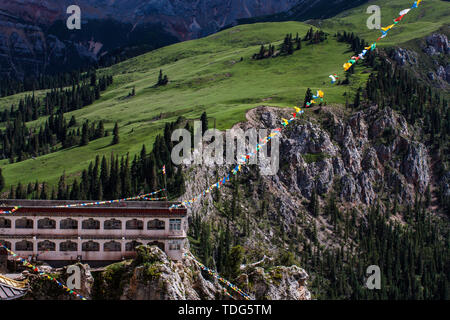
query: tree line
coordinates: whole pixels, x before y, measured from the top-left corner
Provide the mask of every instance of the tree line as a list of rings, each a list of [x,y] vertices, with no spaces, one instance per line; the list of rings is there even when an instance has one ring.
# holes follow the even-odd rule
[[[51,87],[50,91],[46,93],[45,97],[41,100],[36,97],[34,91],[31,95],[27,95],[19,101],[17,109],[13,103],[10,109],[5,109],[1,115],[1,121],[4,122],[16,118],[20,115],[25,122],[36,120],[41,116],[46,116],[60,112],[64,113],[76,110],[91,104],[100,98],[100,93],[106,90],[108,86],[113,83],[113,77],[109,75],[104,75],[98,79],[95,70],[90,72],[88,77],[84,77],[78,83],[72,82],[72,88],[56,87]]]
[[[3,97],[23,92],[30,91],[40,90],[70,86],[79,83],[87,75],[79,70],[75,70],[71,72],[60,73],[55,75],[49,74],[42,74],[38,76],[30,76],[26,77],[22,80],[20,80],[8,77],[3,77],[0,80],[0,97]]]
[[[276,45],[269,44],[267,49],[264,44],[260,46],[260,51],[252,56],[253,60],[258,60],[275,57],[282,56],[292,55],[294,52],[302,49],[302,40],[297,32],[295,39],[291,33],[286,35],[283,42],[278,49],[274,46]],[[327,34],[320,30],[314,31],[312,27],[306,34],[303,39],[307,44],[317,44],[326,40]]]
[[[71,183],[64,172],[61,176],[57,186],[50,187],[49,183],[37,181],[33,184],[29,184],[25,187],[21,182],[16,186],[11,186],[8,197],[12,199],[57,199],[62,200],[66,199],[79,200],[108,200],[132,196],[141,193],[148,193],[167,186],[167,191],[171,198],[175,198],[183,194],[185,189],[184,178],[181,166],[173,165],[170,157],[173,146],[171,139],[172,132],[187,122],[184,118],[179,117],[175,122],[165,124],[164,134],[156,137],[152,151],[148,153],[144,144],[139,154],[131,158],[129,154],[120,157],[112,153],[108,160],[106,156],[96,158],[89,166],[81,171],[81,178],[75,177]],[[162,175],[162,168],[165,164],[166,175]]]
[[[12,122],[8,120],[4,131],[0,130],[0,159],[9,159],[11,163],[23,161],[32,157],[36,157],[74,146],[82,146],[86,145],[91,141],[108,136],[109,132],[105,130],[103,121],[90,122],[87,118],[81,126],[77,126],[77,121],[74,115],[68,122],[63,113],[59,112],[57,115],[52,115],[46,120],[45,124],[32,129],[28,128],[20,113]],[[119,142],[117,123],[113,133],[113,138],[112,145]]]

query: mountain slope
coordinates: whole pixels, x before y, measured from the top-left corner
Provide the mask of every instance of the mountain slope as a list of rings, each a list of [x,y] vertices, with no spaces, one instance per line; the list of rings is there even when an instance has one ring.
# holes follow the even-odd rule
[[[379,47],[388,46],[400,44],[413,39],[422,38],[439,29],[443,26],[450,24],[450,2],[441,0],[427,0],[421,2],[419,8],[412,11],[402,20],[400,24],[390,31],[387,37],[379,41]],[[378,30],[369,30],[366,25],[366,21],[370,15],[365,12],[369,5],[378,5],[381,9],[381,22],[382,26],[391,25],[401,10],[411,7],[414,1],[410,0],[399,0],[394,2],[386,0],[374,0],[367,4],[343,12],[334,17],[317,23],[322,28],[328,31],[351,30],[360,36],[366,39],[377,39],[382,33]]]
[[[173,121],[180,115],[190,118],[198,118],[204,110],[210,118],[215,118],[218,129],[225,129],[244,119],[245,111],[261,104],[280,106],[292,106],[303,98],[307,87],[326,89],[327,101],[344,103],[343,92],[353,90],[344,86],[331,86],[327,79],[329,74],[339,70],[339,65],[349,57],[347,44],[337,42],[333,37],[318,45],[308,46],[290,56],[258,61],[250,59],[252,55],[258,52],[261,43],[275,42],[280,43],[286,33],[305,35],[310,26],[298,22],[270,23],[235,27],[203,39],[185,42],[166,47],[99,71],[114,75],[114,83],[94,105],[66,114],[67,119],[74,114],[80,123],[84,119],[105,120],[106,129],[111,129],[115,121],[120,123],[121,143],[117,146],[109,146],[111,138],[104,138],[93,141],[87,146],[68,149],[10,165],[3,159],[4,168],[3,173],[8,185],[38,179],[54,183],[65,168],[69,178],[86,167],[96,154],[109,155],[111,151],[121,154],[138,152],[144,142],[150,150],[156,133],[169,121]],[[169,76],[170,82],[167,86],[154,88],[160,68]],[[10,107],[15,97],[8,97],[0,100],[0,111]],[[43,117],[29,124],[29,128],[43,123],[47,119]],[[136,89],[136,97],[126,98],[134,85]],[[156,121],[161,113],[169,113],[162,120]],[[367,79],[367,73],[356,78]]]
[[[112,150],[120,155],[127,153],[136,154],[144,142],[149,150],[157,132],[163,128],[165,122],[172,121],[180,115],[190,118],[198,118],[203,111],[216,120],[218,129],[225,129],[244,119],[245,111],[258,105],[291,106],[302,99],[307,87],[325,89],[327,102],[345,103],[344,93],[363,85],[367,77],[362,66],[358,65],[356,75],[350,86],[331,86],[327,80],[329,74],[340,71],[342,63],[351,55],[346,44],[336,42],[331,35],[326,42],[312,46],[306,46],[292,56],[256,61],[250,59],[262,43],[280,42],[286,33],[304,35],[309,28],[306,24],[293,22],[244,25],[232,28],[206,38],[172,45],[104,69],[99,73],[114,74],[115,80],[114,85],[104,93],[101,99],[92,105],[68,114],[67,119],[73,114],[79,119],[106,120],[106,129],[111,130],[114,122],[119,121],[121,133],[121,143],[116,146],[110,146],[110,138],[104,138],[93,141],[87,146],[74,148],[13,164],[2,161],[7,185],[46,180],[54,185],[64,169],[71,179],[97,155],[109,155]],[[390,32],[388,40],[393,39],[397,44],[435,29],[447,19],[436,21],[437,17],[441,17],[450,6],[447,2],[429,0],[399,27]],[[338,17],[324,22],[325,29],[333,33],[338,30],[363,30],[366,17],[359,8],[342,14]],[[389,19],[401,8],[405,7],[411,1],[401,0],[401,4],[382,1],[374,1],[383,6],[383,19]],[[160,68],[169,76],[170,82],[166,87],[154,88]],[[0,99],[0,111],[8,107],[22,95]],[[378,31],[367,31],[368,40],[377,36]],[[44,122],[44,117],[28,125],[33,127]],[[135,97],[126,98],[134,86],[137,93]],[[166,113],[162,120],[156,121],[162,113]],[[425,30],[415,32],[425,26]]]

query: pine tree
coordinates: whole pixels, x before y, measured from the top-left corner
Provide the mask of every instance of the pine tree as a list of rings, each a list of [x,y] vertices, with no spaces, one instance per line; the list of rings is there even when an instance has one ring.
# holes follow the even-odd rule
[[[306,92],[303,106],[305,108],[308,101],[309,103],[312,99],[312,92],[310,88],[308,88]]]
[[[353,102],[353,107],[354,109],[358,109],[360,106],[360,97],[362,89],[363,88],[359,87],[355,96],[354,103]]]
[[[89,141],[88,124],[88,123],[86,120],[83,124],[82,129],[82,135],[80,143],[80,146],[84,146],[88,145]]]
[[[59,200],[63,200],[67,198],[66,191],[65,173],[65,171],[62,176],[60,178],[58,184],[57,199]]]
[[[202,134],[203,136],[208,129],[208,120],[206,112],[203,112],[200,119],[201,120],[202,128]]]
[[[113,134],[112,145],[118,144],[119,142],[119,130],[118,123],[116,122],[113,130]]]
[[[44,200],[48,199],[48,185],[45,181],[44,183],[43,181],[41,191],[39,198],[39,199]]]
[[[2,169],[0,167],[0,192],[4,189],[5,185],[5,180],[2,173]]]
[[[243,248],[239,245],[232,247],[227,257],[227,270],[226,274],[232,279],[236,279],[239,276],[240,272],[240,267],[242,263],[244,254],[244,252]]]

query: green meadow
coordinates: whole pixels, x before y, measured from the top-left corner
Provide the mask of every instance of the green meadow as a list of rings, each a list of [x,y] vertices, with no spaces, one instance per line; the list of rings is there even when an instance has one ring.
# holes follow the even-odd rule
[[[380,40],[377,45],[383,47],[397,45],[417,38],[421,38],[426,36],[442,27],[450,24],[450,2],[441,0],[423,0],[420,4],[418,8],[412,10],[403,18],[399,24],[389,31],[388,36]],[[330,19],[323,21],[320,25],[322,29],[335,31],[344,30],[354,30],[357,34],[365,39],[369,42],[376,40],[382,33],[378,30],[369,30],[366,25],[367,20],[370,15],[365,12],[369,5],[378,5],[381,10],[381,26],[384,27],[393,24],[393,20],[399,16],[399,12],[412,6],[414,0],[397,0],[393,1],[387,0],[373,0],[366,4],[346,11]]]
[[[328,76],[336,72],[343,78],[342,64],[352,55],[347,44],[337,42],[333,36],[337,30],[354,30],[368,41],[378,36],[379,31],[367,31],[366,24],[365,6],[344,13],[335,18],[322,22],[322,28],[329,33],[328,40],[318,45],[303,45],[302,49],[289,56],[258,60],[251,60],[252,55],[258,52],[261,44],[280,44],[287,33],[304,36],[311,25],[298,22],[264,23],[238,26],[204,38],[171,45],[98,71],[100,74],[113,74],[114,82],[93,105],[65,114],[67,120],[74,114],[79,124],[86,119],[93,121],[104,120],[106,129],[111,131],[117,120],[120,128],[120,141],[118,145],[111,146],[111,136],[92,141],[86,146],[63,150],[10,165],[7,159],[0,161],[6,182],[5,192],[11,184],[34,182],[38,180],[55,184],[64,170],[70,181],[98,155],[109,155],[113,152],[120,155],[138,153],[144,143],[150,151],[156,135],[160,133],[166,122],[170,122],[181,116],[196,120],[206,110],[211,125],[214,121],[218,129],[226,129],[238,122],[245,121],[246,110],[262,105],[281,107],[291,107],[303,100],[307,88],[324,90],[327,103],[345,104],[345,93],[351,93],[367,79],[368,71],[358,64],[350,86],[331,85]],[[448,2],[424,0],[423,13],[416,13],[401,23],[403,27],[391,31],[387,45],[409,40],[413,37],[421,37],[441,27],[442,21],[448,21],[449,15],[443,16],[444,9],[450,8]],[[412,1],[401,0],[391,4],[387,1],[372,1],[381,4],[384,22]],[[19,100],[24,93],[0,99],[0,111]],[[155,87],[160,68],[170,79],[169,85],[162,87]],[[42,125],[47,119],[43,117],[26,125],[31,128]],[[135,97],[127,97],[134,86],[136,93]],[[417,14],[422,15],[417,23]],[[45,95],[41,90],[37,96]],[[435,3],[439,10],[433,9]]]

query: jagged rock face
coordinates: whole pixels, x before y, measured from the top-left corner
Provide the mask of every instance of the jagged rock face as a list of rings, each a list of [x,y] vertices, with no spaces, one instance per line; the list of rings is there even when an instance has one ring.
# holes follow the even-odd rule
[[[29,300],[77,300],[78,298],[68,294],[55,283],[35,274],[31,274],[27,271],[25,271],[24,276],[29,279],[30,289],[24,299]],[[92,275],[88,264],[76,263],[74,266],[78,267],[80,271],[80,288],[73,288],[76,292],[84,297],[89,299],[92,294],[94,279]],[[54,276],[62,283],[67,285],[69,276],[73,275],[72,271],[69,275],[68,271],[69,265],[62,268],[53,268],[49,266],[43,266],[39,269],[47,274],[51,274]]]
[[[414,52],[406,49],[401,48],[397,48],[394,52],[392,57],[398,64],[402,66],[406,64],[415,65],[417,64],[417,53]]]
[[[362,215],[367,207],[375,204],[382,198],[388,197],[392,203],[395,199],[399,205],[413,204],[416,194],[423,194],[431,180],[431,168],[428,151],[425,145],[415,137],[421,135],[408,125],[404,117],[389,108],[381,109],[376,106],[357,112],[349,116],[342,116],[343,112],[337,108],[323,107],[312,118],[303,117],[295,121],[282,131],[282,137],[280,141],[280,168],[276,175],[255,177],[258,167],[249,168],[245,166],[239,175],[244,176],[246,195],[240,198],[239,205],[247,216],[253,217],[251,234],[245,242],[244,246],[259,253],[265,250],[272,254],[277,254],[281,247],[272,243],[278,239],[276,230],[272,225],[274,220],[282,224],[286,232],[296,226],[303,213],[309,212],[307,207],[314,189],[319,196],[319,202],[323,205],[328,202],[329,195],[334,194],[342,209],[359,208]],[[184,172],[188,172],[186,187],[186,194],[181,198],[188,199],[195,197],[206,188],[228,173],[228,168],[221,166],[212,168],[191,166]],[[251,127],[279,128],[281,117],[287,118],[290,111],[269,107],[260,107],[247,113],[248,122],[234,126],[245,129]],[[201,198],[190,207],[189,213],[199,213],[215,222],[223,216],[216,208],[214,195],[210,193]],[[308,213],[305,218],[313,224],[315,220],[323,230],[319,235],[320,240],[325,245],[333,246],[333,236],[328,224],[321,219],[312,218]],[[222,202],[231,201],[232,188],[225,185],[220,189],[220,198]],[[262,199],[268,199],[267,225],[260,221]]]
[[[168,259],[165,253],[155,246],[139,246],[138,251],[138,257],[132,262],[127,264],[116,277],[119,277],[122,284],[119,288],[115,288],[107,281],[103,280],[101,285],[105,291],[117,291],[117,296],[122,300],[203,300],[226,299],[222,284],[212,277],[205,278],[206,274],[202,271],[190,256],[185,256],[182,261],[175,262]],[[296,266],[290,267],[277,267],[266,273],[262,267],[245,269],[235,284],[257,299],[310,299],[310,294],[306,287],[308,275],[304,270]],[[234,299],[242,299],[238,294],[233,294]],[[233,293],[231,289],[227,288],[229,292]]]
[[[311,295],[307,288],[307,283],[308,275],[305,270],[294,265],[290,267],[277,267],[271,268],[267,271],[260,267],[249,268],[237,281],[245,290],[249,290],[249,283],[251,283],[252,292],[257,300],[311,300]]]
[[[382,187],[380,183],[388,185],[386,167],[394,168],[394,176],[400,175],[401,181],[407,182],[402,184],[401,189],[410,191],[403,200],[407,201],[412,199],[414,195],[411,190],[424,191],[430,180],[430,170],[427,158],[427,150],[421,142],[413,141],[404,118],[397,115],[389,108],[381,111],[376,108],[372,108],[365,111],[358,112],[347,120],[340,119],[330,112],[325,111],[329,118],[329,131],[333,132],[333,137],[318,125],[310,123],[296,125],[294,129],[287,132],[287,137],[282,142],[281,159],[291,164],[291,172],[295,172],[297,179],[289,181],[288,189],[298,190],[304,197],[309,198],[314,187],[319,194],[327,194],[331,191],[337,192],[341,199],[348,202],[361,203],[368,205],[374,204],[378,192],[390,190],[387,186]],[[306,156],[314,159],[307,165],[304,160]],[[336,187],[340,185],[341,190]]]
[[[423,49],[426,54],[430,57],[436,66],[436,69],[428,71],[427,75],[430,80],[434,82],[446,83],[450,83],[450,64],[448,64],[448,60],[446,57],[450,52],[450,48],[448,39],[447,35],[439,33],[435,33],[425,38],[426,44]],[[439,60],[439,56],[444,58],[444,62]]]
[[[450,49],[447,36],[443,34],[434,33],[426,38],[426,42],[428,46],[426,47],[425,52],[430,55],[440,54],[441,53],[446,54],[450,53]]]

